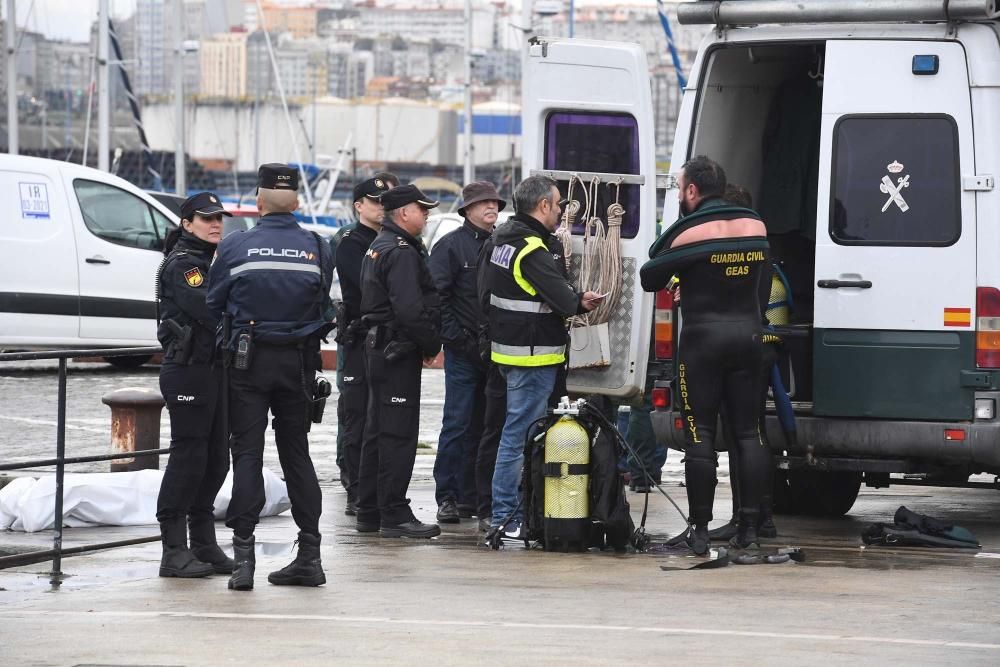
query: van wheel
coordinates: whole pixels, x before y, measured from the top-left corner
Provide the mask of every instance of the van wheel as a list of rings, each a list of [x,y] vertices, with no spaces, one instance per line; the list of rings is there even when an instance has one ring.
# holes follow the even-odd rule
[[[140,367],[152,359],[152,355],[138,355],[136,356],[126,356],[110,357],[104,358],[108,363],[118,369],[130,370],[135,369]]]
[[[794,513],[816,516],[832,517],[841,516],[849,512],[857,498],[862,480],[862,473],[851,471],[828,471],[794,470],[787,473],[788,482],[787,487],[789,508]]]

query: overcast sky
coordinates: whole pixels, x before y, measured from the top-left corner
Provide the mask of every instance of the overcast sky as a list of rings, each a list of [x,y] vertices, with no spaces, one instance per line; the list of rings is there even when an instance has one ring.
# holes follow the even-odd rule
[[[31,30],[56,38],[77,41],[86,41],[89,35],[90,25],[96,19],[98,0],[16,0],[17,25],[20,29],[26,26]],[[576,6],[626,4],[647,4],[654,7],[656,0],[576,0]],[[126,16],[132,13],[135,7],[135,0],[110,0],[112,15],[116,17]],[[2,2],[2,13],[6,14],[6,2]],[[520,0],[512,0],[512,4],[520,7]],[[563,1],[568,7],[568,0]]]

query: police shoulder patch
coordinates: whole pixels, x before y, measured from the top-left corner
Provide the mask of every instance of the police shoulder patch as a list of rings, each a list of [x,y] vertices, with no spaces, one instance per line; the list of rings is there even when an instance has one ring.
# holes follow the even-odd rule
[[[409,244],[406,240],[401,237],[397,237],[398,241],[398,246],[401,247],[405,247],[409,246]]]
[[[195,267],[184,272],[184,278],[187,284],[191,287],[200,287],[204,282],[204,277],[199,268]]]
[[[493,250],[490,261],[495,264],[509,270],[513,258],[515,249],[513,245],[505,244],[504,245],[496,246]]]

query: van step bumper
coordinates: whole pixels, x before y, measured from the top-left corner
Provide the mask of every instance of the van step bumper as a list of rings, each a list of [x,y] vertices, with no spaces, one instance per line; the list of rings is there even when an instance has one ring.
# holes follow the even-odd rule
[[[818,417],[796,415],[799,449],[788,451],[789,455],[804,455],[806,444],[813,444],[816,456],[855,458],[907,460],[923,460],[939,465],[963,465],[976,472],[1000,473],[1000,420],[969,422],[931,422],[872,420]],[[650,413],[656,439],[671,448],[681,450],[684,446],[684,431],[675,427],[675,420],[680,418],[680,412],[663,410]],[[786,449],[779,422],[774,415],[767,415],[768,438],[773,449],[779,452]],[[963,439],[948,439],[945,431],[960,432]],[[718,450],[725,451],[721,440],[715,445]]]

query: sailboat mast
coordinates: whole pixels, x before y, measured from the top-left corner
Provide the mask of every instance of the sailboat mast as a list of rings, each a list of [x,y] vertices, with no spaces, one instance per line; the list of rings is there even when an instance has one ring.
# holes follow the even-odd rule
[[[109,171],[110,143],[110,98],[108,65],[109,57],[109,0],[99,0],[98,13],[98,51],[97,56],[98,78],[98,157],[97,168],[103,171]]]
[[[184,103],[184,25],[183,21],[184,9],[183,0],[175,0],[174,5],[173,27],[174,49],[174,99],[175,121],[175,191],[178,196],[186,197],[185,134]]]

